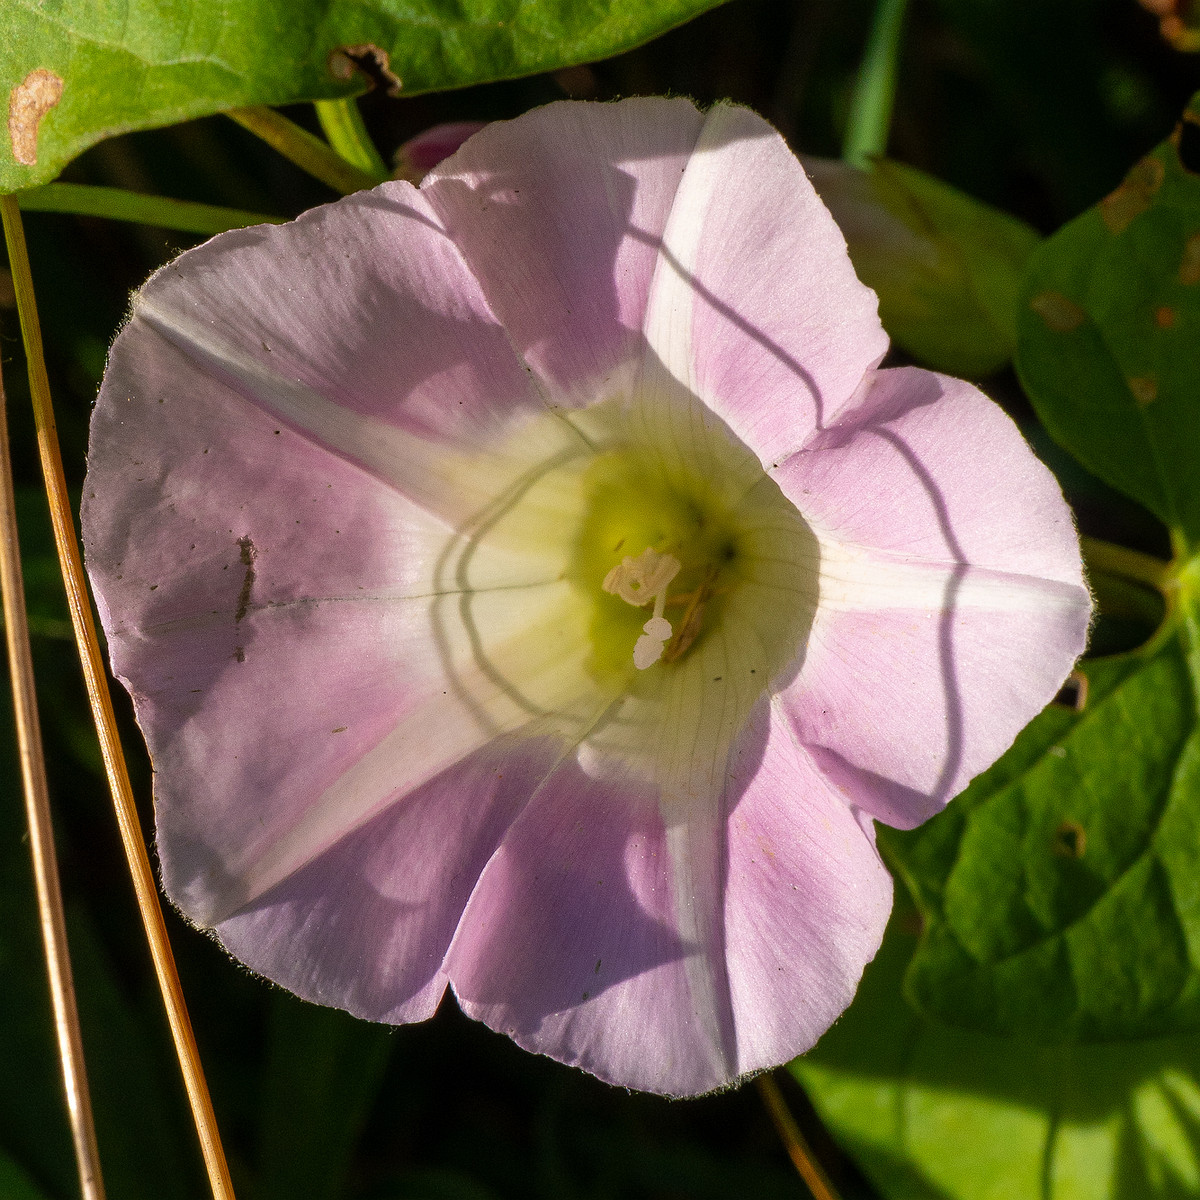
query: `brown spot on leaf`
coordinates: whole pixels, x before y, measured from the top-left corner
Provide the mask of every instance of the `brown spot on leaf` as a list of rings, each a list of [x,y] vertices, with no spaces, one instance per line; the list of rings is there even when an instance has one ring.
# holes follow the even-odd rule
[[[1200,283],[1200,231],[1189,237],[1185,243],[1184,249],[1179,268],[1179,281],[1185,285],[1192,285]]]
[[[1079,328],[1086,320],[1086,313],[1081,307],[1059,292],[1047,291],[1034,296],[1030,302],[1030,308],[1040,316],[1051,331],[1062,333],[1072,332]]]
[[[1099,208],[1102,220],[1112,234],[1122,233],[1134,219],[1150,207],[1154,196],[1161,186],[1165,176],[1165,168],[1158,158],[1150,156],[1141,160],[1133,166],[1120,186],[1099,203]]]
[[[24,166],[34,166],[37,161],[37,143],[39,123],[48,111],[58,104],[63,90],[63,79],[47,68],[38,68],[28,73],[23,81],[11,90],[9,98],[8,128],[14,159]]]
[[[334,78],[343,82],[349,82],[357,72],[366,76],[373,88],[380,85],[388,96],[398,96],[403,85],[401,78],[391,70],[388,53],[373,43],[339,46],[328,55],[328,68]]]
[[[1082,858],[1086,849],[1086,832],[1083,826],[1074,820],[1063,820],[1055,830],[1052,841],[1052,851],[1057,857]]]
[[[1176,314],[1174,310],[1168,306],[1163,305],[1156,309],[1154,316],[1155,323],[1159,328],[1168,329],[1174,326],[1176,322]]]
[[[1131,377],[1126,381],[1138,407],[1146,407],[1156,399],[1158,394],[1158,384],[1156,378],[1152,376],[1145,376],[1141,377]]]

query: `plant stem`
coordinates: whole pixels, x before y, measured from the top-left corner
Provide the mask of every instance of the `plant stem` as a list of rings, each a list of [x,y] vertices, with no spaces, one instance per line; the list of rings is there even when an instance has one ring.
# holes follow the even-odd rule
[[[1081,545],[1085,561],[1090,571],[1101,572],[1131,580],[1165,593],[1172,576],[1172,565],[1150,555],[1098,539],[1086,536],[1081,538]]]
[[[226,115],[260,138],[303,170],[343,195],[375,186],[379,181],[371,175],[348,162],[321,140],[273,109],[256,106],[228,110]]]
[[[772,1075],[767,1073],[756,1077],[755,1081],[763,1101],[790,1158],[815,1200],[839,1200],[838,1194],[813,1154],[790,1111],[782,1094]]]
[[[39,915],[55,1028],[81,1193],[85,1200],[104,1200],[105,1195],[87,1078],[65,922],[38,711],[20,556],[3,381],[0,377],[0,584],[18,744]]]
[[[843,148],[843,160],[853,166],[865,169],[871,157],[884,154],[886,150],[896,90],[897,69],[907,0],[877,0],[866,48],[852,95],[848,122]]]
[[[314,101],[314,106],[322,129],[330,145],[347,162],[371,176],[377,184],[390,178],[390,173],[367,131],[355,98],[338,99]]]
[[[0,207],[25,349],[37,438],[58,555],[80,659],[130,874],[161,992],[215,1200],[233,1200],[234,1193],[207,1086],[167,933],[124,759],[83,570],[63,467],[50,395],[29,261],[18,203],[12,195],[0,196]]]
[[[212,235],[232,229],[263,223],[282,223],[286,218],[138,193],[118,188],[58,182],[15,193],[20,208],[25,211],[54,212],[107,218],[156,226],[160,228],[205,235]]]

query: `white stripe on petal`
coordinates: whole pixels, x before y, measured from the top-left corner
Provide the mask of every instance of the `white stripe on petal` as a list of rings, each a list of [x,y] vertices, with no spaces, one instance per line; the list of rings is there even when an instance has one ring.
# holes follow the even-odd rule
[[[134,320],[141,319],[177,347],[255,403],[346,458],[363,467],[451,525],[458,527],[536,464],[586,449],[585,443],[567,422],[547,417],[523,422],[517,436],[494,440],[483,454],[417,437],[392,424],[332,402],[299,381],[285,378],[242,348],[222,340],[202,320],[164,306],[156,299],[143,293],[134,298]]]
[[[965,563],[939,562],[900,558],[852,544],[837,542],[820,535],[820,610],[877,611],[903,609],[939,611],[945,608],[1041,613],[1078,611],[1081,591],[1076,585],[1011,573],[973,567]]]

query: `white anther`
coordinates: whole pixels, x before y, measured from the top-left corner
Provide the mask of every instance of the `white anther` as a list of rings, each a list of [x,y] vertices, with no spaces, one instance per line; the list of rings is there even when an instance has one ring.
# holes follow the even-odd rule
[[[648,546],[637,559],[627,556],[605,576],[602,586],[605,591],[616,595],[635,607],[641,607],[654,600],[653,616],[643,625],[643,636],[638,638],[633,651],[634,666],[642,671],[659,661],[673,632],[669,621],[664,616],[667,588],[681,569],[680,561],[670,554],[661,554]]]
[[[613,567],[604,579],[602,586],[605,591],[614,594],[635,607],[643,606],[662,594],[681,569],[680,561],[670,554],[660,554],[651,547],[647,547],[637,558],[626,556],[618,566]]]

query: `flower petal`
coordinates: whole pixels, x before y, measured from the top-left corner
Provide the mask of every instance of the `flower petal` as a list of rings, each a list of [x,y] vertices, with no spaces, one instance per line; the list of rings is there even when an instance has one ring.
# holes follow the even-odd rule
[[[155,331],[181,350],[195,368],[161,380],[165,395],[180,395],[180,380],[199,371],[223,381],[275,418],[364,467],[456,525],[495,494],[495,483],[514,477],[533,456],[532,438],[544,460],[569,444],[584,450],[583,440],[564,423],[544,420],[546,407],[474,278],[421,192],[399,181],[311,211],[288,225],[233,231],[188,252],[152,277],[134,298],[132,319],[117,342],[116,372],[107,374],[104,387],[112,394],[139,382],[135,371],[122,366],[122,347]],[[466,469],[462,462],[487,454],[488,470]],[[509,462],[514,444],[519,446],[518,463]]]
[[[698,821],[691,827],[663,823],[655,787],[639,782],[632,772],[595,778],[572,756],[545,782],[510,829],[471,897],[444,966],[463,1010],[531,1049],[583,1068],[613,1083],[668,1094],[696,1094],[721,1085],[733,1077],[733,1036],[720,935],[720,828],[712,800],[699,799]]]
[[[731,755],[727,796],[697,798],[687,821],[664,820],[656,789],[611,775],[599,780],[569,759],[550,777],[511,828],[472,895],[445,965],[463,1010],[521,1043],[618,1084],[675,1095],[693,1095],[727,1085],[742,1074],[781,1063],[810,1047],[850,1000],[864,965],[875,954],[890,910],[892,881],[858,819],[795,742],[785,720],[761,702]]]
[[[852,999],[864,966],[878,949],[892,904],[892,880],[875,851],[873,837],[796,742],[785,717],[772,705],[755,716],[767,729],[761,761],[754,766],[729,820],[724,917],[729,979],[737,1032],[737,1067],[739,1074],[777,1065],[810,1048]]]
[[[647,294],[665,221],[703,120],[690,101],[637,97],[613,104],[559,102],[534,110],[513,121],[489,124],[425,180],[422,190],[474,270],[489,301],[552,404],[576,408],[621,392],[640,353]]]
[[[1005,750],[1019,731],[1053,696],[1084,647],[1090,613],[1071,517],[1052,475],[1036,460],[1004,413],[970,385],[909,367],[870,375],[851,412],[772,474],[810,523],[821,542],[821,599],[800,678],[780,698],[800,740],[851,802],[890,824],[909,827],[930,816]]]
[[[878,319],[875,295],[858,281],[847,257],[844,238],[781,136],[751,110],[718,103],[707,114],[695,151],[689,160],[665,229],[643,328],[649,345],[648,374],[664,369],[717,412],[768,468],[836,419],[866,371],[880,361],[889,344]]]
[[[252,968],[311,1002],[335,1005],[366,1019],[398,1023],[425,1019],[433,1014],[448,981],[440,965],[476,879],[521,805],[562,752],[554,740],[499,740],[407,796],[216,928],[225,947]]]
[[[498,735],[541,721],[546,726],[592,720],[598,701],[582,664],[589,649],[571,586],[560,579],[563,553],[551,527],[534,545],[515,535],[480,544],[458,536],[384,483],[273,419],[153,331],[132,326],[116,347],[94,420],[83,516],[85,542],[116,673],[129,684],[154,762],[160,852],[167,889],[197,922],[218,922],[336,843],[396,798],[423,785]]]

